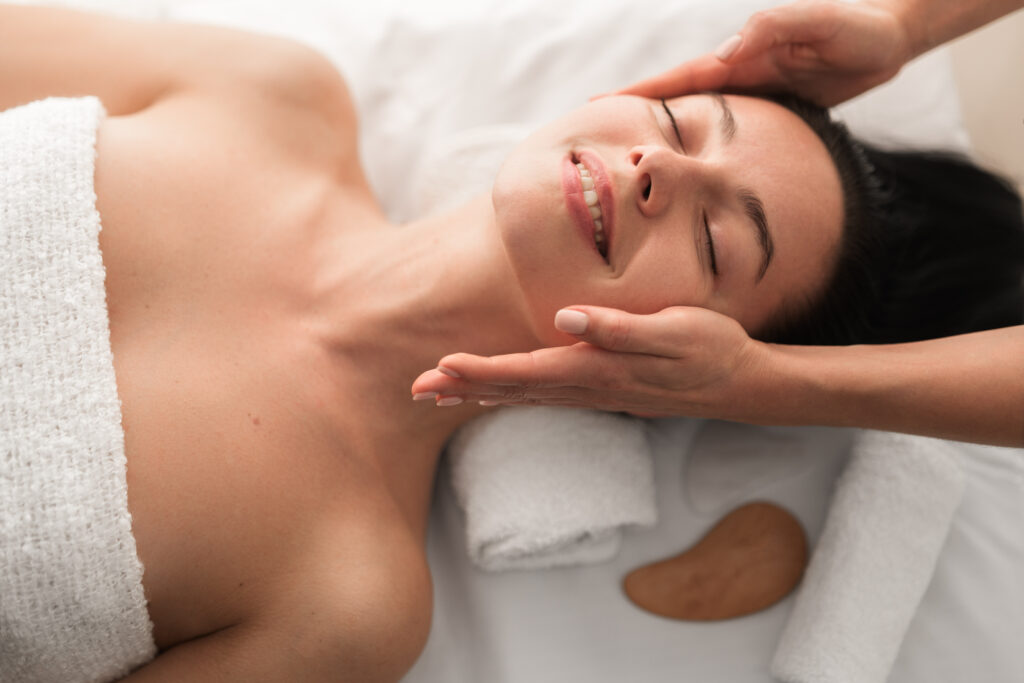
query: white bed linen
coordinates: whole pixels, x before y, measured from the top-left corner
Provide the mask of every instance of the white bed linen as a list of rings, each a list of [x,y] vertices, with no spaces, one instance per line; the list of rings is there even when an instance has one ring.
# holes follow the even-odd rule
[[[59,4],[216,23],[298,38],[324,51],[345,73],[360,111],[362,158],[371,182],[392,219],[410,218],[415,202],[410,176],[430,171],[421,164],[449,136],[476,126],[512,123],[538,124],[584,102],[589,95],[618,87],[709,49],[739,28],[752,10],[776,4],[773,0],[638,0],[615,2],[596,0],[450,0],[446,2],[221,0],[182,2],[127,0],[66,0]],[[688,444],[698,422],[666,419],[654,423],[659,526],[626,534],[620,555],[603,566],[487,575],[474,567],[465,555],[464,529],[445,476],[440,477],[431,520],[428,548],[436,592],[434,625],[425,652],[405,680],[415,683],[657,682],[687,680],[728,683],[771,681],[767,670],[791,600],[756,615],[711,625],[672,622],[639,612],[622,595],[618,583],[629,569],[680,551],[700,537],[729,505],[747,500],[773,500],[793,511],[815,541],[823,524],[831,485],[847,454],[848,432],[814,428],[769,430],[803,445],[800,458],[780,458],[775,468],[748,462],[758,478],[731,490],[721,482],[744,482],[737,470],[717,473],[720,489],[686,501],[684,475]],[[890,680],[897,683],[1018,683],[1024,680],[1024,657],[1019,648],[1024,625],[1024,451],[969,446],[967,491],[932,581],[908,633]],[[841,112],[861,136],[891,143],[967,149],[947,55],[942,50],[915,62],[894,82],[843,107]],[[691,476],[716,477],[704,467]]]
[[[776,452],[774,470],[761,462],[758,485],[718,489],[719,505],[704,513],[697,512],[685,494],[689,442],[700,421],[660,419],[653,426],[659,526],[625,534],[621,553],[608,564],[581,568],[498,574],[481,573],[464,555],[462,522],[443,475],[440,479],[430,526],[429,555],[435,579],[435,620],[428,647],[406,680],[417,683],[448,681],[511,683],[550,681],[706,681],[736,683],[766,683],[772,680],[767,669],[792,602],[790,598],[757,615],[711,624],[675,622],[638,611],[622,595],[619,582],[629,570],[680,551],[698,540],[719,518],[718,510],[732,505],[735,498],[773,501],[789,509],[801,520],[813,545],[820,534],[833,482],[847,458],[850,432],[823,428],[774,428],[766,432],[791,439],[799,455]],[[1024,680],[1024,660],[1017,649],[1024,622],[1024,591],[1018,578],[1024,566],[1024,546],[1020,531],[1024,516],[1024,467],[1020,451],[967,445],[971,456],[963,461],[969,484],[927,593],[909,629],[890,679],[895,683],[970,682],[1013,683]],[[706,467],[700,475],[720,482],[729,478],[723,469],[713,475]],[[727,465],[734,473],[744,466],[742,457]]]

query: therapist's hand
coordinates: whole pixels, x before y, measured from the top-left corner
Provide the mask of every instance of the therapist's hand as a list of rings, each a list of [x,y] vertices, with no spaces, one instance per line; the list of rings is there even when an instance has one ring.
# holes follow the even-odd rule
[[[797,2],[755,13],[737,35],[728,39],[712,54],[704,55],[616,93],[658,98],[668,98],[707,90],[788,91],[827,107],[840,103],[890,79],[914,56],[910,35],[900,16],[883,0],[865,0],[854,4],[832,0],[802,0]]]
[[[736,320],[703,308],[672,307],[651,315],[636,315],[602,307],[574,306],[569,310],[586,315],[586,330],[572,335],[581,341],[573,345],[541,349],[532,352],[489,357],[458,353],[442,358],[437,368],[421,374],[412,385],[412,393],[443,406],[459,403],[455,399],[503,404],[576,406],[628,412],[644,416],[678,415],[741,419],[750,419],[753,394],[767,383],[769,346],[751,339]],[[557,328],[571,333],[573,315],[562,310],[556,317]]]

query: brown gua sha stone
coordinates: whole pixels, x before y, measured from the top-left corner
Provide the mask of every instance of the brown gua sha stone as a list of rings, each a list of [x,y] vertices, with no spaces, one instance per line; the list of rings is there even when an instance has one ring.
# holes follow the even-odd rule
[[[652,613],[675,619],[698,621],[722,620],[748,615],[767,608],[785,597],[798,585],[808,561],[806,536],[798,520],[786,510],[770,503],[754,502],[737,508],[724,517],[695,545],[681,554],[634,570],[624,578],[624,591],[634,604]]]

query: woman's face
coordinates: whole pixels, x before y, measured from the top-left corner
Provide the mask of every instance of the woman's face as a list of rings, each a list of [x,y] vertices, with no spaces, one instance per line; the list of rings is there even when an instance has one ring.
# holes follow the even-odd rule
[[[695,95],[666,101],[675,123],[660,101],[630,96],[608,97],[591,103],[536,131],[512,152],[498,174],[492,194],[498,229],[539,334],[561,344],[550,328],[555,310],[572,303],[610,306],[647,314],[674,305],[702,306],[736,318],[749,332],[756,332],[782,311],[822,287],[831,269],[842,227],[842,197],[838,174],[822,142],[799,117],[773,102],[741,96]]]

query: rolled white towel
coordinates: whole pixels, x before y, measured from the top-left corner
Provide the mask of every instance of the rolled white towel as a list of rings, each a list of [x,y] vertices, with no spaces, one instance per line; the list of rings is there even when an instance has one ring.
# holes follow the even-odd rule
[[[837,485],[824,528],[796,598],[795,605],[784,630],[772,664],[772,676],[786,683],[882,683],[887,679],[909,625],[929,583],[965,487],[965,477],[956,461],[959,447],[955,442],[892,433],[862,432],[856,437],[850,460]]]
[[[477,565],[488,570],[531,569],[606,561],[615,555],[621,543],[621,528],[628,525],[651,526],[656,520],[652,457],[643,421],[623,415],[571,408],[537,407],[506,407],[472,421],[457,432],[447,449],[452,481],[458,504],[466,513],[467,552]]]

